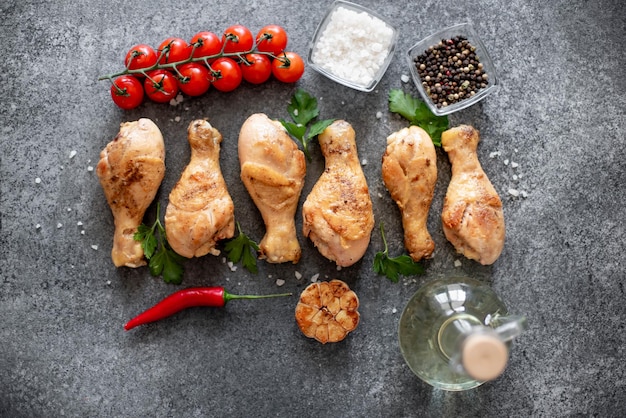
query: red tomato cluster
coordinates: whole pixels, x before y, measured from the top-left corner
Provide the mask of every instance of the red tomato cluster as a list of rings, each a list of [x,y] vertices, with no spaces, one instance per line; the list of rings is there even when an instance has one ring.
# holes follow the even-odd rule
[[[166,103],[175,98],[179,91],[189,96],[199,96],[205,94],[212,86],[219,91],[226,92],[236,89],[244,80],[252,84],[260,84],[266,82],[272,75],[281,82],[292,83],[300,79],[304,71],[304,61],[296,52],[285,51],[288,39],[286,31],[278,25],[268,25],[262,28],[255,37],[247,27],[240,25],[233,25],[225,30],[221,37],[212,32],[202,31],[193,36],[190,42],[174,36],[163,41],[156,50],[145,44],[137,44],[129,50],[125,57],[126,70],[113,77],[111,93],[114,102],[122,109],[131,109],[140,105],[146,95],[150,100],[160,103]]]

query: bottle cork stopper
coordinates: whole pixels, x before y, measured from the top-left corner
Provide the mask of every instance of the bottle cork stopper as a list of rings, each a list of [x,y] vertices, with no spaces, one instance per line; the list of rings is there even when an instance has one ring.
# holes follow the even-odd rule
[[[505,344],[497,336],[485,334],[476,334],[468,337],[463,345],[461,361],[466,373],[476,380],[485,381],[492,380],[498,377],[504,370],[508,361],[508,350]]]

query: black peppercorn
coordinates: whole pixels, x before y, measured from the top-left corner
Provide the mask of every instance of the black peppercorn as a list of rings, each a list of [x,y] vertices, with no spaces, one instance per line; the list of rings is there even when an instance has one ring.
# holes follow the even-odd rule
[[[445,107],[474,95],[482,88],[486,88],[489,82],[487,75],[475,52],[476,49],[465,36],[457,36],[449,39],[443,39],[435,45],[431,46],[419,56],[415,57],[413,61],[417,69],[423,85],[429,96],[437,107]]]

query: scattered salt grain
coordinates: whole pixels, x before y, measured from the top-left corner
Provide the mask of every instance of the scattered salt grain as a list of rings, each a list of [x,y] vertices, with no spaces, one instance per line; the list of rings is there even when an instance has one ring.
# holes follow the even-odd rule
[[[297,280],[300,280],[302,278],[302,274],[298,271],[295,271],[295,276]]]
[[[82,230],[80,231],[81,235],[85,235],[85,230]]]
[[[528,193],[525,191],[521,191],[520,194],[523,198],[527,198],[528,197]]]
[[[77,153],[77,151],[73,150],[72,150],[69,155],[70,160],[71,159],[75,157]]]
[[[41,182],[41,178],[37,177],[36,176],[35,181],[36,184],[40,184]]]
[[[297,116],[299,115],[299,111],[298,109],[294,109],[293,112],[294,115]]]
[[[110,286],[111,285],[111,281],[109,280],[107,280],[106,284]]]
[[[409,76],[405,74],[402,74],[401,77],[401,81],[405,83],[407,83],[409,80]]]
[[[67,210],[67,212],[71,212],[72,210],[72,208],[68,207]]]
[[[509,161],[510,160],[506,159],[502,162],[506,165],[510,164],[509,163]]]
[[[378,191],[377,195],[379,198],[383,198],[383,195],[379,192]]]
[[[180,122],[181,118],[180,116],[176,116],[174,119],[175,122]]]
[[[517,175],[513,175],[512,178],[515,182],[516,181],[518,180],[518,176]]]
[[[310,280],[313,283],[315,283],[318,279],[320,275],[318,274],[320,273],[317,273],[313,275]]]
[[[454,261],[454,266],[456,267],[460,267],[462,266],[462,262],[461,261],[457,259],[457,260]]]
[[[337,264],[336,269],[337,271],[341,271],[342,269],[342,267],[338,265]]]
[[[520,165],[519,164],[515,162],[511,162],[511,166],[512,168],[516,168]]]
[[[279,285],[279,287],[284,285],[285,284],[285,280],[281,279],[277,279],[276,282],[275,282],[278,287]]]
[[[361,165],[365,166],[366,164],[367,166],[368,160],[364,158],[363,158],[361,162]]]
[[[229,269],[233,272],[236,271],[237,268],[232,261],[228,261],[227,266],[228,264]]]
[[[517,190],[512,188],[509,188],[508,191],[509,194],[515,197],[518,197],[520,194],[521,193]]]
[[[93,172],[93,167],[92,166],[88,166],[87,169],[87,171],[91,172],[92,170]]]
[[[393,29],[380,19],[365,12],[359,12],[342,7],[338,7],[329,18],[329,22],[313,48],[312,61],[327,71],[340,78],[361,86],[368,86],[376,77],[378,72],[388,56],[394,35]]]
[[[40,224],[36,224],[35,227],[36,229],[40,229],[41,227],[41,225]]]
[[[180,92],[176,97],[176,98],[171,99],[169,103],[171,106],[175,106],[183,102],[184,99],[182,94]]]
[[[501,152],[499,151],[494,151],[489,154],[489,158],[493,158],[492,159],[496,157],[501,155]]]
[[[391,309],[393,310],[391,311],[393,315],[394,314],[397,313],[397,309],[395,307]]]
[[[76,225],[78,226],[82,226],[83,225],[82,221],[78,221]]]
[[[98,245],[91,245],[91,248],[94,250],[98,250]]]
[[[57,223],[57,229],[59,229],[63,226],[62,223]]]
[[[376,114],[376,118],[379,119],[383,118],[382,117],[382,112],[378,111]]]

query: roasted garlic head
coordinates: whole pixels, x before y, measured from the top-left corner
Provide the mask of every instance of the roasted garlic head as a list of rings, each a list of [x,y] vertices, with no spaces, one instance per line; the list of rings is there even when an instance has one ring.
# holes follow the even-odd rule
[[[344,339],[348,333],[357,328],[360,316],[357,310],[359,306],[359,301],[355,292],[351,290],[345,282],[336,279],[329,282],[316,282],[311,284],[302,292],[299,302],[296,307],[295,316],[298,326],[305,336],[315,339],[323,344],[330,342],[338,342]]]

